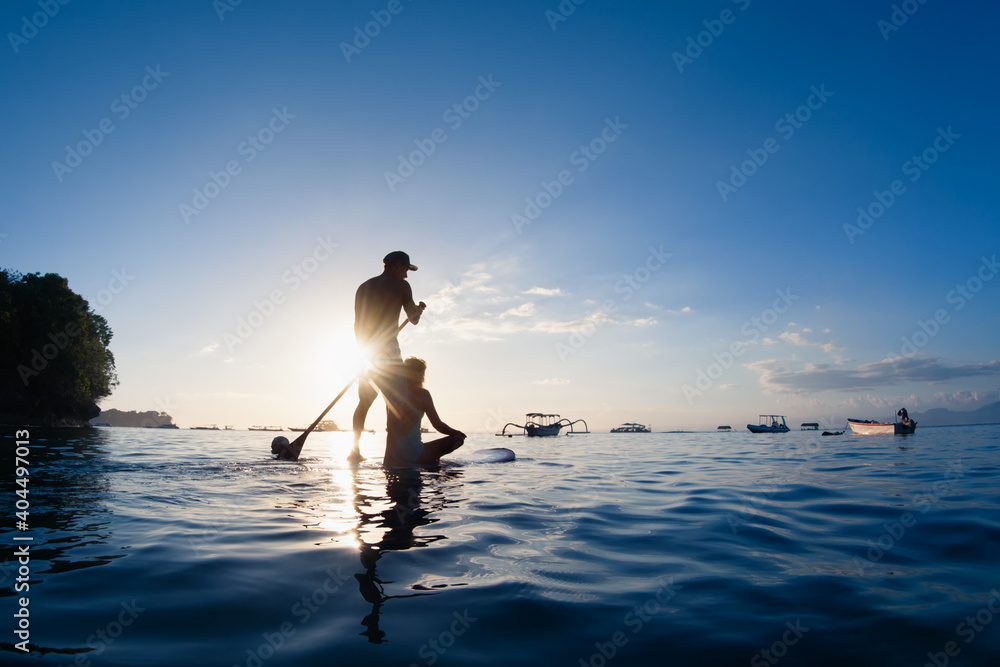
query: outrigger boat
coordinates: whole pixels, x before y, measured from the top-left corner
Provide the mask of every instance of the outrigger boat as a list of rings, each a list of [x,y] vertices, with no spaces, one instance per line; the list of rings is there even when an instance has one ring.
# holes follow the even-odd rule
[[[790,430],[786,423],[785,416],[779,415],[759,415],[759,425],[748,424],[747,427],[752,433],[784,433]]]
[[[862,420],[848,419],[847,422],[853,432],[859,434],[911,434],[915,432],[917,422],[906,418],[904,421],[892,423],[882,422],[878,422],[871,420]]]
[[[506,429],[511,426],[525,431],[521,434],[530,437],[558,436],[563,427],[569,427],[571,433],[589,433],[589,428],[583,419],[571,421],[557,414],[527,413],[524,426],[511,423],[506,424],[499,435],[505,435],[511,437],[516,434],[507,434]],[[575,431],[574,425],[583,422],[585,431]]]
[[[611,429],[610,433],[650,433],[651,431],[650,427],[641,424],[633,423],[626,423],[618,427]]]

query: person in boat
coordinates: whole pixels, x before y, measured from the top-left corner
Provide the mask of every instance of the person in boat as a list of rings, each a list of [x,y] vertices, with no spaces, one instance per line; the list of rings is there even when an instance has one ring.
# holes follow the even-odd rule
[[[905,407],[899,410],[896,415],[900,417],[901,424],[908,424],[910,420],[909,419],[907,409],[906,411]]]
[[[424,360],[414,357],[408,357],[404,363],[408,398],[401,412],[399,420],[400,434],[395,442],[388,441],[384,461],[384,465],[397,466],[420,464],[437,463],[442,456],[456,450],[464,444],[467,435],[443,422],[436,411],[430,392],[423,387],[427,365]],[[422,420],[425,415],[435,429],[446,437],[422,443],[420,427]]]
[[[353,417],[353,448],[348,458],[352,461],[362,461],[359,444],[369,410],[381,389],[387,408],[387,445],[399,437],[398,424],[399,409],[406,401],[406,380],[397,336],[401,308],[411,324],[417,324],[426,306],[423,302],[414,303],[411,286],[406,280],[408,271],[414,271],[418,268],[411,264],[407,252],[395,251],[386,255],[383,260],[384,268],[382,274],[366,281],[357,289],[355,301],[355,334],[358,344],[365,352],[372,367],[360,376],[358,390],[359,402]]]

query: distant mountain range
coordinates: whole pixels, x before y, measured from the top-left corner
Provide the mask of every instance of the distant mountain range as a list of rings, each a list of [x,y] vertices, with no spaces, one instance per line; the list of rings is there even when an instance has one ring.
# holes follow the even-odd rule
[[[985,406],[973,411],[955,411],[943,408],[936,408],[920,413],[911,413],[910,417],[918,422],[919,426],[932,426],[961,425],[987,423],[1000,423],[1000,401]]]

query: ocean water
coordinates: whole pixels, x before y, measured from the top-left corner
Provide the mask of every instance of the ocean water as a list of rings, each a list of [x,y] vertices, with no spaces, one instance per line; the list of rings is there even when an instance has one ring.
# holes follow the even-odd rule
[[[7,427],[2,444],[3,556],[0,568],[0,664],[241,666],[314,665],[880,665],[999,665],[1000,658],[1000,425],[919,429],[913,436],[821,436],[818,432],[595,434],[533,439],[472,435],[463,450],[508,446],[518,454],[515,463],[465,464],[460,449],[447,466],[390,472],[371,459],[354,470],[344,463],[349,433],[313,433],[299,463],[269,461],[270,433],[147,429],[29,430],[28,531],[16,529],[15,428]],[[16,649],[20,597],[28,598],[30,655]],[[14,592],[19,576],[16,548],[29,544],[28,591]],[[378,441],[370,435],[364,453],[378,456]]]

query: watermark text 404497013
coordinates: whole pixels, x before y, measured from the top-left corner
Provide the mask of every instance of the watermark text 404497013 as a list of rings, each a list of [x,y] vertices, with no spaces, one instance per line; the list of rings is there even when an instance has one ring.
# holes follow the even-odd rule
[[[20,651],[28,653],[31,629],[30,598],[27,594],[30,590],[31,561],[30,544],[22,544],[32,541],[33,537],[29,535],[18,535],[12,538],[16,542],[13,556],[17,563],[17,575],[13,589],[15,593],[23,594],[18,598],[18,609],[13,615],[15,626],[14,633],[21,641],[14,646]],[[16,509],[16,526],[19,531],[28,531],[30,527],[30,502],[28,498],[30,474],[30,432],[26,430],[18,430],[15,434],[15,468],[16,484],[14,505]]]

